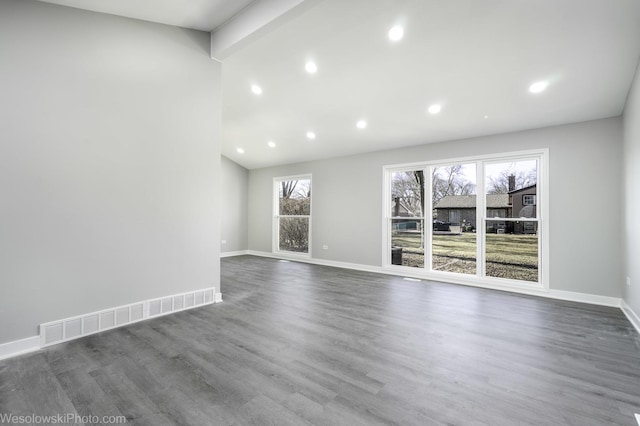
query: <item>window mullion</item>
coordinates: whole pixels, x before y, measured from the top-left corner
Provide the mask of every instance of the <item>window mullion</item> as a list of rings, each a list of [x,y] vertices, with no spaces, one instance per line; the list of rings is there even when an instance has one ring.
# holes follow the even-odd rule
[[[486,212],[485,179],[484,161],[477,161],[476,164],[476,276],[480,277],[484,276],[486,271],[485,252],[485,240],[484,236],[486,231],[486,223],[484,219]]]
[[[426,212],[429,212],[428,218],[429,216],[428,225],[426,219],[424,221],[424,251],[425,255],[424,262],[424,268],[430,272],[433,270],[432,248],[433,240],[433,182],[432,167],[426,167],[423,171],[425,177],[428,176],[425,183],[425,198],[424,202],[425,206],[425,213],[424,211],[425,219],[427,216]]]

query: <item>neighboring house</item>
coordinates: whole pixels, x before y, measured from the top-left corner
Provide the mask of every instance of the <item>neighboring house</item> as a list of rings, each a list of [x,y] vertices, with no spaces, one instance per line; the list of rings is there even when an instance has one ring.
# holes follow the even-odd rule
[[[535,218],[537,202],[537,185],[532,185],[521,189],[513,190],[508,193],[498,194],[487,194],[487,218]],[[469,225],[476,229],[476,195],[448,195],[434,204],[434,220],[456,226],[459,225],[464,226]],[[537,233],[537,223],[524,221],[512,222],[493,220],[488,222],[488,232],[503,232],[520,234],[525,233]]]
[[[509,202],[512,206],[512,213],[511,217],[516,218],[536,218],[537,198],[537,185],[534,185],[508,192]],[[537,232],[537,222],[532,222],[520,221],[514,223],[514,228],[513,232],[520,234],[524,233],[529,234],[533,234]]]
[[[436,202],[434,206],[434,220],[460,226],[470,225],[476,228],[476,195],[449,195]],[[508,202],[509,198],[508,194],[487,194],[487,216],[501,218],[510,217],[511,207]]]
[[[517,218],[536,218],[537,194],[537,189],[535,184],[528,187],[511,191],[508,193],[509,199],[509,203],[512,207],[512,217]]]

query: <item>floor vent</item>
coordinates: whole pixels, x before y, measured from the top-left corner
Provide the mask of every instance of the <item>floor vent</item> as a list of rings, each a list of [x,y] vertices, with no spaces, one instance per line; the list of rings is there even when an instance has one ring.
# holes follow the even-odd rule
[[[60,343],[147,319],[214,303],[220,302],[221,298],[216,295],[214,287],[201,290],[139,302],[56,321],[40,324],[40,346],[44,347]]]

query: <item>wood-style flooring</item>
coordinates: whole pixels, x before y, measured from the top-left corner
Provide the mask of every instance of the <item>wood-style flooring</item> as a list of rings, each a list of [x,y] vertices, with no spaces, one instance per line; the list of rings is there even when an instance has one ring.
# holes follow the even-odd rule
[[[624,425],[635,426],[634,413],[640,413],[640,338],[619,309],[568,302],[434,282],[410,282],[398,277],[248,256],[222,259],[222,290],[225,302],[138,323],[0,362],[0,413],[19,415],[75,413],[81,416],[125,416],[130,425],[489,425]]]

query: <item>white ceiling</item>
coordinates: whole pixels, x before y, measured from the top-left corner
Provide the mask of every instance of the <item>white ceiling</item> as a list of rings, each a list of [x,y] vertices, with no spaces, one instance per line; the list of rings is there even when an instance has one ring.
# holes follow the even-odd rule
[[[171,25],[205,31],[209,32],[226,22],[243,9],[257,0],[40,0],[45,2],[104,13]]]
[[[305,0],[305,7],[296,7],[288,13],[291,18],[280,21],[223,60],[223,154],[248,169],[540,127],[621,115],[640,52],[640,0]],[[211,32],[255,0],[44,0],[53,3]],[[388,30],[398,22],[405,27],[405,38],[393,44],[387,37]],[[530,84],[536,80],[549,80],[548,90],[535,96],[527,91]],[[318,64],[318,74],[310,75],[304,71],[304,63],[311,58]],[[427,107],[434,103],[443,105],[439,115],[426,114]],[[250,92],[250,84],[259,84],[264,90],[259,97]],[[361,118],[367,119],[368,127],[360,131],[355,124]],[[318,135],[312,142],[304,136],[309,129]],[[263,7],[270,1],[276,4],[285,0],[259,0]],[[276,149],[267,147],[268,140],[277,143]]]

